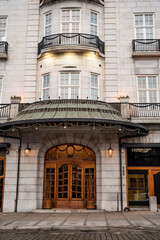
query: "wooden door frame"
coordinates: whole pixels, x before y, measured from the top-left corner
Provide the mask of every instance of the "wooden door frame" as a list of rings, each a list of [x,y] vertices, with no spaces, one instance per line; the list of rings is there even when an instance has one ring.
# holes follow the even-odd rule
[[[88,168],[94,168],[94,199],[96,202],[96,160],[93,162],[89,160],[85,160],[77,158],[73,158],[66,157],[68,158],[59,159],[55,161],[50,160],[46,160],[44,166],[44,174],[43,199],[44,199],[46,192],[45,194],[46,188],[46,168],[48,167],[55,168],[55,187],[54,191],[55,201],[76,201],[74,202],[83,201],[84,203],[85,199],[85,169]],[[69,186],[72,187],[72,166],[76,164],[79,165],[81,167],[82,171],[81,179],[82,183],[82,193],[81,191],[82,196],[81,199],[72,199],[71,194],[71,190],[70,192]],[[66,199],[58,199],[58,190],[59,168],[67,163],[68,167],[68,198]],[[70,175],[69,177],[69,173],[70,171]]]
[[[128,167],[128,162],[127,149],[127,147],[125,152],[126,154],[126,180],[127,196],[127,205],[129,208],[129,198],[128,183],[128,170],[147,170],[148,172],[148,184],[149,192],[149,196],[155,196],[154,189],[154,171],[155,173],[155,174],[159,172],[160,172],[160,166],[158,167]]]
[[[0,211],[0,212],[3,211],[3,207],[4,195],[5,179],[5,175],[6,165],[6,157],[0,157],[0,161],[4,160],[4,165],[3,174],[4,175],[0,176],[0,179],[3,179],[3,183],[2,194],[2,207]]]

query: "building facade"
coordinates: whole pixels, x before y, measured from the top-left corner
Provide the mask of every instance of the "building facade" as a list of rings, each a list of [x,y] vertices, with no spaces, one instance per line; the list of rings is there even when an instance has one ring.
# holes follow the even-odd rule
[[[23,1],[1,0],[0,5],[0,137],[0,210],[4,212],[22,212],[45,208],[87,208],[100,209],[108,211],[122,211],[128,208],[145,208],[156,209],[160,202],[160,98],[159,76],[160,72],[160,2],[156,0],[123,0],[64,0],[27,0]]]

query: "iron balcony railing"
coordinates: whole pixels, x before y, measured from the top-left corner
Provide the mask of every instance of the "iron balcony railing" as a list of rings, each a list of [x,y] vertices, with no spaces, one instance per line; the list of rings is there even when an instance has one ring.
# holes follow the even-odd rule
[[[147,52],[160,51],[160,39],[136,39],[138,40],[133,40],[132,42],[133,52]]]
[[[40,5],[43,1],[45,0],[40,0]],[[104,2],[104,0],[100,0],[103,2]],[[51,0],[49,1],[53,1],[55,0]]]
[[[160,117],[160,103],[129,103],[129,107],[130,115],[131,118],[137,117],[137,118],[141,117],[139,118],[151,118]]]
[[[0,104],[0,118],[10,118],[10,114],[11,104]]]
[[[99,49],[100,52],[104,54],[104,42],[101,41],[98,36],[88,34],[78,33],[63,33],[59,34],[56,34],[48,36],[43,37],[42,41],[38,44],[38,54],[40,54],[42,50],[43,49],[61,46],[67,46],[65,47],[75,46],[73,47],[79,46],[90,47],[94,48]]]
[[[8,43],[4,41],[0,41],[0,54],[8,54]]]

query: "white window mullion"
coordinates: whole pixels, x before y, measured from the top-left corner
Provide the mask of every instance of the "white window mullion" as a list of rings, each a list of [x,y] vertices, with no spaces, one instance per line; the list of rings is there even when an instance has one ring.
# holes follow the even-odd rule
[[[52,33],[52,14],[53,13],[49,12],[45,14],[45,18],[44,31],[44,35],[47,36],[51,35]]]
[[[63,94],[62,93],[64,88],[67,89],[68,93],[68,99],[73,98],[77,98],[77,94],[79,97],[80,81],[80,73],[78,72],[61,72],[60,75],[60,97],[63,98],[64,98]],[[68,78],[68,82],[67,83],[64,79],[67,74]],[[75,74],[74,78],[73,76],[73,82],[72,79],[72,75],[73,75]]]
[[[7,17],[0,17],[0,41],[6,41],[6,36],[7,22]]]
[[[153,103],[158,101],[158,87],[157,76],[139,76],[137,77],[138,81],[138,94],[139,102],[146,103]],[[145,85],[144,82],[144,78],[145,80]],[[146,95],[146,99],[145,97]]]
[[[43,74],[42,88],[42,99],[44,100],[48,100],[50,96],[49,92],[50,88],[49,90],[50,86],[50,75],[48,74],[44,75]]]
[[[155,26],[154,19],[154,15],[150,13],[144,14],[136,14],[134,20],[135,18],[135,35],[136,39],[151,39],[155,38],[155,33],[154,35],[155,31],[154,30]],[[139,37],[142,35],[143,32],[143,37]],[[147,31],[148,29],[148,33],[147,35]],[[142,18],[142,22],[141,20]]]

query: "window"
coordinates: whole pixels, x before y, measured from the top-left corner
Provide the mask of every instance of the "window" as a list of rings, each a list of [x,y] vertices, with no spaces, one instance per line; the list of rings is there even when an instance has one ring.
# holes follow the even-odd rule
[[[43,82],[42,97],[43,100],[48,100],[50,96],[49,93],[50,78],[50,75],[48,74],[46,75],[44,75],[43,78]]]
[[[80,10],[76,9],[71,10],[69,9],[65,9],[67,10],[62,10],[62,17],[61,21],[62,33],[79,33],[80,31]]]
[[[157,76],[138,76],[138,91],[139,99],[139,103],[157,103],[158,97],[158,92]]]
[[[135,31],[136,39],[154,39],[154,18],[153,14],[136,14],[135,17]]]
[[[98,35],[98,14],[94,12],[91,12],[91,34],[94,35]]]
[[[4,78],[0,77],[0,102],[2,102],[2,97],[3,83],[3,79]]]
[[[98,75],[96,74],[91,74],[91,99],[93,100],[97,100],[98,98]]]
[[[0,17],[0,41],[5,41],[6,39],[6,32],[7,18],[5,17]]]
[[[52,31],[51,27],[52,19],[52,13],[50,12],[46,14],[45,15],[45,27],[44,32],[45,36],[47,36],[51,35]]]
[[[80,73],[78,72],[61,72],[60,75],[60,97],[63,99],[77,99],[75,98],[79,97],[80,86]]]

